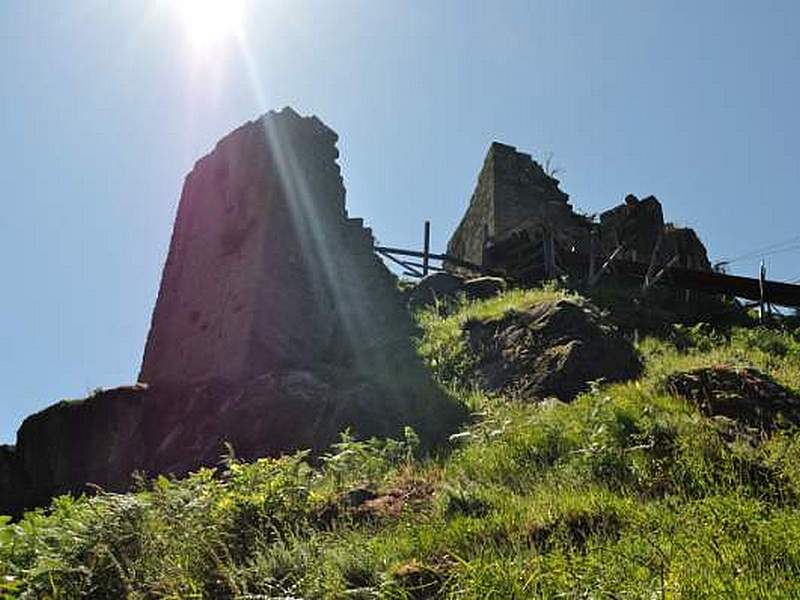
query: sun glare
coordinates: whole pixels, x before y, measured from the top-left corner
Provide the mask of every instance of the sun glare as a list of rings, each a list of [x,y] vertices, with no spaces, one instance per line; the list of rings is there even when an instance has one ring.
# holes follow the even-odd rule
[[[189,41],[195,50],[202,53],[215,49],[239,35],[244,25],[245,11],[244,0],[173,0],[178,16],[184,28]]]

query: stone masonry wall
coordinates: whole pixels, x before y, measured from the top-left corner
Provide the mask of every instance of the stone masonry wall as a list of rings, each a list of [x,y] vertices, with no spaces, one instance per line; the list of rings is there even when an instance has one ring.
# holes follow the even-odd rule
[[[621,242],[625,244],[624,257],[649,264],[658,245],[658,249],[655,259],[655,265],[664,265],[677,255],[679,259],[678,266],[699,270],[712,270],[705,247],[695,232],[689,228],[680,228],[664,221],[662,205],[653,195],[640,200],[632,195],[628,195],[625,202],[601,214],[599,231],[602,250],[605,255],[610,255]],[[659,236],[663,237],[660,246],[658,242]]]
[[[91,491],[93,483],[115,492],[129,488],[132,473],[181,475],[203,466],[215,466],[229,442],[245,461],[302,449],[322,452],[347,428],[358,437],[398,437],[410,425],[428,447],[442,441],[467,415],[435,385],[413,346],[414,322],[406,309],[395,278],[374,253],[374,238],[361,219],[348,218],[344,204],[345,192],[337,160],[336,134],[315,117],[301,117],[288,108],[244,125],[223,139],[209,155],[197,162],[185,183],[139,377],[142,384],[98,392],[88,398],[60,402],[26,419],[17,434],[17,447],[0,447],[0,514],[18,514],[27,507],[45,505],[54,494]]]
[[[495,185],[494,190],[495,202],[496,230],[498,234],[510,231],[524,224],[545,223],[550,222],[555,226],[568,224],[564,220],[569,220],[572,210],[568,203],[568,195],[559,189],[559,181],[545,173],[544,169],[529,154],[518,152],[514,147],[496,143],[492,147],[495,157]]]
[[[468,209],[458,227],[449,240],[447,247],[447,254],[479,265],[483,263],[483,247],[487,238],[495,235],[496,228],[494,204],[495,164],[495,148],[496,144],[492,144],[479,174],[476,186],[469,203]]]
[[[559,181],[545,173],[544,169],[528,154],[519,152],[512,146],[494,142],[488,152],[468,209],[458,228],[449,241],[447,249],[448,254],[480,265],[484,264],[483,247],[488,238],[500,239],[514,231],[521,229],[536,230],[544,225],[561,236],[570,236],[574,238],[588,237],[585,222],[573,212],[566,194],[559,189]]]
[[[661,203],[653,196],[641,200],[629,194],[625,202],[601,214],[598,223],[573,211],[567,194],[560,190],[559,181],[551,176],[528,154],[517,151],[515,147],[494,142],[489,149],[468,209],[446,247],[449,255],[481,265],[487,265],[484,249],[487,240],[497,243],[507,241],[513,232],[525,232],[535,245],[546,239],[543,234],[552,232],[560,258],[569,261],[571,254],[589,259],[592,232],[597,232],[600,245],[596,250],[606,257],[611,255],[621,242],[625,245],[624,258],[649,263],[659,238],[663,237],[656,260],[656,265],[663,265],[677,254],[681,266],[702,270],[710,270],[706,249],[694,231],[665,224]],[[503,268],[503,264],[492,264],[493,267]],[[456,267],[447,265],[451,270],[458,271]]]
[[[325,361],[379,360],[374,351],[368,351],[369,340],[380,340],[383,346],[395,339],[406,339],[411,326],[395,295],[394,278],[374,254],[372,236],[361,220],[347,219],[344,204],[345,191],[337,162],[336,134],[314,117],[303,118],[288,109],[247,124],[223,139],[211,154],[200,160],[186,180],[139,379],[148,383],[190,383],[216,377],[239,381],[273,370],[316,366]]]

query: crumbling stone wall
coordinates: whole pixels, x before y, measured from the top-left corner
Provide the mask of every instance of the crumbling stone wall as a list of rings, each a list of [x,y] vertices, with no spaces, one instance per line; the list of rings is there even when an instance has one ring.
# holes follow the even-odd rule
[[[345,191],[337,162],[336,134],[315,117],[302,118],[289,108],[243,126],[223,139],[210,155],[198,161],[185,183],[139,379],[150,384],[190,383],[216,377],[241,381],[268,371],[316,367],[326,362],[344,366],[362,361],[371,370],[388,357],[385,349],[397,341],[406,345],[411,326],[395,291],[394,278],[373,253],[374,237],[360,219],[348,219],[344,205]]]
[[[559,181],[546,173],[541,165],[528,154],[517,151],[514,147],[495,143],[493,147],[495,156],[495,182],[494,191],[495,201],[496,231],[501,234],[519,228],[530,229],[538,225],[545,225],[556,231],[571,230],[576,224],[572,208],[569,203],[569,196],[559,189]]]
[[[625,258],[646,263],[651,261],[657,246],[656,265],[663,265],[670,261],[674,256],[678,256],[678,266],[699,270],[712,270],[705,247],[695,232],[688,228],[680,228],[664,221],[662,205],[655,197],[650,196],[640,200],[630,193],[623,203],[601,214],[599,228],[602,251],[606,256],[611,254],[619,244],[625,243]],[[662,237],[660,245],[658,241]]]
[[[607,256],[614,252],[618,245],[625,244],[625,256],[632,260],[649,261],[659,237],[664,232],[664,223],[662,207],[659,201],[655,197],[650,196],[640,201],[634,195],[628,195],[624,203],[600,214],[600,240],[603,254]]]
[[[549,174],[528,154],[517,151],[515,147],[494,142],[489,149],[467,211],[447,246],[447,254],[479,265],[505,270],[508,265],[487,247],[511,246],[512,238],[526,239],[537,248],[551,235],[556,243],[556,252],[561,265],[580,269],[588,265],[593,231],[599,244],[594,251],[602,256],[609,257],[621,243],[625,246],[624,259],[649,263],[658,244],[657,265],[663,265],[677,254],[680,266],[702,270],[711,270],[706,251],[695,231],[665,223],[661,204],[653,195],[641,200],[629,194],[623,203],[601,214],[599,222],[575,212],[570,204],[568,195],[559,188],[560,182]],[[450,271],[460,271],[455,265],[446,265]]]
[[[514,231],[522,229],[533,232],[545,227],[562,239],[589,238],[585,220],[573,211],[567,194],[560,190],[558,180],[548,175],[541,166],[528,154],[517,151],[515,147],[494,142],[488,152],[469,206],[459,226],[448,243],[447,254],[480,265],[485,265],[483,250],[488,239],[500,239]]]
[[[344,206],[345,192],[337,160],[336,134],[315,117],[302,117],[288,108],[246,124],[223,139],[210,154],[197,162],[185,183],[137,385],[100,392],[86,399],[59,403],[25,420],[17,435],[17,447],[0,448],[0,515],[47,502],[53,494],[85,491],[89,482],[117,492],[129,486],[132,472],[180,474],[217,463],[227,440],[240,458],[249,459],[302,449],[323,450],[347,427],[360,437],[401,435],[404,425],[412,426],[426,445],[442,440],[466,416],[463,407],[454,403],[434,384],[413,345],[414,324],[402,301],[395,278],[374,253],[374,238],[361,219],[349,218]]]
[[[695,231],[690,228],[682,228],[668,223],[665,227],[665,236],[660,255],[662,260],[668,260],[675,255],[679,257],[678,265],[690,269],[705,271],[710,271],[712,267],[708,257],[706,248]]]
[[[483,264],[483,253],[484,245],[488,238],[495,236],[497,231],[495,216],[494,196],[495,174],[495,148],[500,145],[494,142],[490,148],[478,177],[477,185],[470,200],[468,208],[461,222],[449,241],[447,247],[447,254],[479,265]]]

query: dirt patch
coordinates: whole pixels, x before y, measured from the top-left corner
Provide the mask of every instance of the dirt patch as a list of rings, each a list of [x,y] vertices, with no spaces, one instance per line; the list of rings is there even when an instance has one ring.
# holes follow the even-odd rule
[[[412,560],[398,566],[392,574],[394,582],[401,588],[408,598],[416,600],[423,600],[439,598],[441,589],[447,578],[447,570],[450,565],[446,560],[441,564],[427,564]]]
[[[732,420],[741,425],[768,431],[784,426],[800,425],[800,398],[765,374],[753,368],[736,368],[728,366],[716,366],[670,375],[664,383],[668,391],[693,403],[705,414],[712,417],[722,416]]]
[[[348,518],[358,521],[369,521],[378,519],[399,517],[406,510],[422,510],[430,504],[435,490],[435,484],[430,480],[420,478],[402,477],[389,488],[378,492],[366,487],[355,488],[342,494],[337,498],[321,508],[317,515],[316,521],[323,526],[329,526],[335,519]]]
[[[429,481],[422,479],[402,481],[397,485],[372,498],[366,500],[356,508],[356,512],[365,517],[398,517],[406,509],[420,509],[430,502],[434,492],[434,485]]]
[[[498,320],[469,320],[464,327],[470,349],[479,357],[475,370],[482,387],[488,391],[510,393],[527,400],[536,400],[552,396],[568,401],[587,389],[590,382],[598,380],[619,381],[630,379],[640,375],[642,365],[632,345],[607,322],[599,309],[589,303],[567,300],[539,304],[526,311],[511,311]]]

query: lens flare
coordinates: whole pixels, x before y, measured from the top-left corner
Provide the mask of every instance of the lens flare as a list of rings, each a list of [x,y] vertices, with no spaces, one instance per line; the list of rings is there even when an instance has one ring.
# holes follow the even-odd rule
[[[190,43],[197,52],[202,54],[217,49],[226,44],[230,44],[233,38],[239,37],[243,28],[246,13],[244,0],[173,0],[174,7]]]

